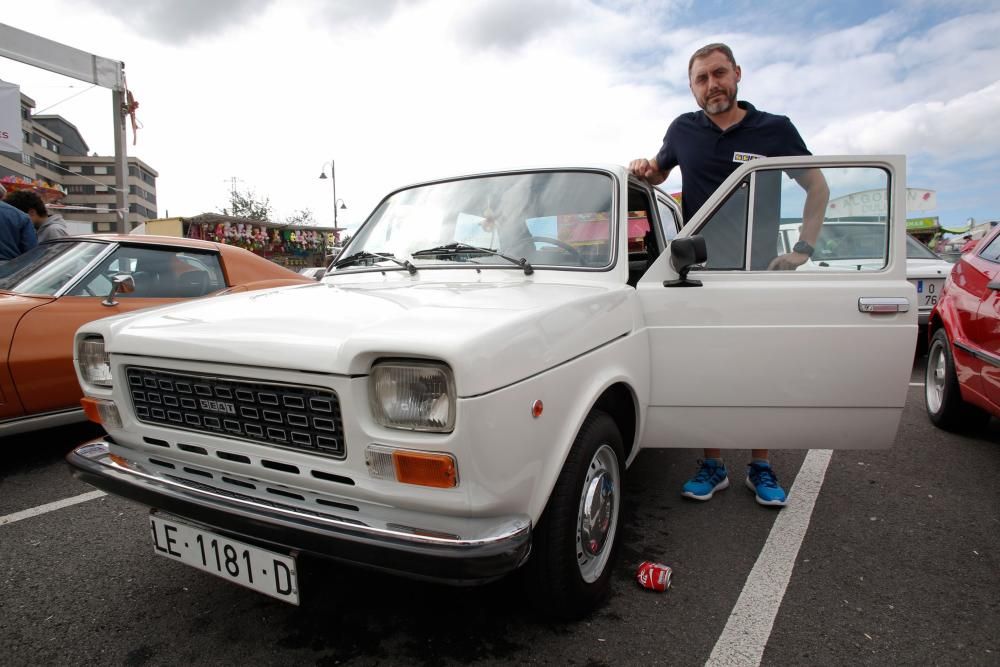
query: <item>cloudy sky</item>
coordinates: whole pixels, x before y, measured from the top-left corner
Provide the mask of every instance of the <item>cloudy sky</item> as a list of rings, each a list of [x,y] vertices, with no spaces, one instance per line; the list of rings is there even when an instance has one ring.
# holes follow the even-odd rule
[[[316,178],[326,163],[335,159],[337,195],[347,202],[339,223],[359,224],[390,189],[416,181],[479,169],[567,162],[626,162],[655,154],[667,125],[677,114],[695,109],[685,76],[689,53],[707,42],[730,43],[744,72],[739,96],[765,110],[790,116],[814,154],[906,153],[909,186],[936,189],[942,224],[1000,218],[1000,41],[1000,8],[995,0],[922,1],[628,0],[223,0],[50,0],[37,7],[6,3],[0,22],[124,63],[128,82],[140,104],[138,144],[127,149],[158,170],[158,214],[193,215],[227,206],[231,184],[269,198],[278,220],[309,208],[321,223],[333,222],[331,181]],[[0,58],[0,79],[19,84],[41,112],[62,115],[78,126],[92,150],[113,154],[110,92]],[[679,190],[680,174],[673,174],[665,187]]]

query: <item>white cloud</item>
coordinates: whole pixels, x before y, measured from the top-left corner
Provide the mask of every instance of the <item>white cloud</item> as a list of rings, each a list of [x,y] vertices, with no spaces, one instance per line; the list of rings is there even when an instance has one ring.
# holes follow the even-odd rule
[[[925,155],[946,162],[975,159],[995,155],[1000,144],[1000,125],[995,121],[1000,107],[1000,79],[983,88],[948,101],[932,101],[911,104],[898,111],[878,111],[859,114],[849,118],[830,123],[818,134],[814,143],[818,151],[829,153],[905,153],[913,157]]]

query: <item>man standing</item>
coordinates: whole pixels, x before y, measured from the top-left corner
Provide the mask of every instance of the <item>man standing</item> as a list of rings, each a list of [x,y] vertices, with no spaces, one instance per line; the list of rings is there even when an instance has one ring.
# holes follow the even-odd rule
[[[44,202],[36,193],[27,191],[17,191],[8,196],[5,201],[11,205],[27,214],[35,228],[38,242],[42,242],[51,239],[67,236],[68,232],[62,214],[49,214]]]
[[[25,213],[5,202],[0,201],[0,260],[4,261],[12,259],[37,245],[37,237],[30,219]],[[0,184],[0,199],[6,197],[6,188]]]
[[[682,114],[671,123],[655,158],[634,160],[629,164],[632,173],[654,185],[662,183],[674,167],[680,167],[682,174],[682,208],[685,221],[689,220],[729,175],[745,161],[759,157],[806,155],[810,153],[795,127],[787,117],[759,111],[748,102],[736,100],[741,73],[730,48],[726,44],[714,43],[698,49],[689,60],[689,86],[701,111]],[[789,174],[807,191],[801,234],[792,251],[775,257],[766,267],[771,270],[793,270],[807,261],[812,254],[822,223],[830,191],[820,170],[808,169]],[[697,500],[709,500],[715,492],[729,487],[728,474],[718,449],[706,449],[697,474],[683,485],[682,495]],[[753,450],[746,481],[760,504],[780,507],[786,504],[786,495],[769,463],[769,450]]]

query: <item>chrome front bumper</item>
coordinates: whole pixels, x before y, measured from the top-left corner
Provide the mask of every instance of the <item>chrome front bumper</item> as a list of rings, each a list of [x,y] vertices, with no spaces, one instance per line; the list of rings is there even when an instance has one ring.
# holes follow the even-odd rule
[[[287,552],[304,551],[366,567],[387,571],[409,577],[455,584],[479,584],[499,578],[519,567],[530,553],[531,523],[526,517],[500,518],[486,536],[480,535],[474,539],[397,531],[368,525],[363,522],[298,511],[294,508],[263,504],[257,500],[148,473],[110,454],[110,438],[106,437],[81,445],[66,456],[74,475],[100,489],[201,524],[236,538]]]

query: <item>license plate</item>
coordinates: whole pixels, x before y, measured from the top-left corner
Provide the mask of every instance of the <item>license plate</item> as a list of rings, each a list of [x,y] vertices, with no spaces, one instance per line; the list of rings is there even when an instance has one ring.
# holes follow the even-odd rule
[[[167,518],[160,514],[150,513],[150,523],[154,552],[160,555],[183,563],[283,601],[298,605],[299,601],[295,563],[294,558],[244,543]]]
[[[911,281],[916,287],[918,298],[918,308],[929,309],[937,304],[944,283],[944,279],[919,279]]]

